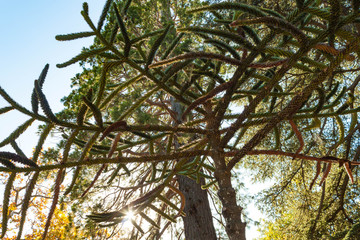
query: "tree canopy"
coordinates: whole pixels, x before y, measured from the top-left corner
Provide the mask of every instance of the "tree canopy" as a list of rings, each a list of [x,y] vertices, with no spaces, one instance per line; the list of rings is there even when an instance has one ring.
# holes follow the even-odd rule
[[[219,239],[246,239],[246,196],[239,195],[241,184],[236,177],[246,170],[254,182],[272,182],[272,186],[257,196],[256,201],[268,218],[261,223],[262,239],[358,239],[357,233],[360,228],[358,178],[360,125],[358,119],[360,109],[359,92],[360,17],[358,1],[322,0],[221,2],[213,1],[177,1],[107,0],[97,25],[89,18],[89,5],[84,2],[81,14],[91,30],[55,36],[60,42],[95,36],[93,45],[85,48],[75,57],[56,66],[61,68],[80,62],[84,70],[72,79],[73,91],[63,99],[64,110],[54,114],[43,90],[49,65],[45,65],[32,90],[31,109],[24,108],[0,86],[0,94],[8,103],[0,112],[4,117],[8,111],[19,111],[30,118],[0,142],[0,147],[12,145],[14,152],[0,151],[1,176],[6,185],[3,193],[1,235],[5,239],[21,239],[26,221],[33,222],[33,233],[27,233],[26,238],[97,239],[161,239],[165,236],[180,237],[183,233],[176,220],[181,217],[186,218],[184,212],[188,193],[182,189],[180,179],[184,176],[199,183],[214,203],[213,215]],[[16,140],[35,121],[43,123],[32,157],[28,158],[16,144]],[[52,133],[62,136],[56,147],[44,149],[45,143]],[[17,226],[16,237],[9,226]],[[52,187],[44,190],[44,184]],[[36,213],[37,218],[29,218]]]

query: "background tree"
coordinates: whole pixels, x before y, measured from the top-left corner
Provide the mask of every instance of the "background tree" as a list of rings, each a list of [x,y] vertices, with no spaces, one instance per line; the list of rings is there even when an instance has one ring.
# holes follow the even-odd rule
[[[20,106],[1,88],[0,94],[11,106],[0,109],[2,113],[15,109],[30,116],[30,120],[20,126],[7,138],[0,145],[12,144],[17,154],[1,152],[2,171],[10,173],[4,195],[3,212],[7,213],[16,175],[31,172],[22,201],[18,238],[19,240],[36,183],[45,179],[54,179],[53,198],[43,234],[45,239],[58,204],[69,203],[68,208],[75,209],[73,215],[79,219],[82,214],[92,212],[82,226],[89,231],[87,236],[95,236],[98,226],[106,226],[98,238],[118,235],[125,238],[159,238],[175,219],[183,213],[185,196],[179,189],[176,176],[183,175],[201,182],[201,177],[206,179],[202,187],[212,193],[216,192],[221,205],[226,234],[229,239],[245,239],[245,222],[242,218],[243,210],[232,182],[238,167],[256,170],[253,180],[262,181],[270,178],[276,182],[261,201],[275,219],[265,225],[264,232],[269,238],[286,236],[285,229],[297,238],[350,237],[358,226],[356,191],[348,191],[348,182],[357,183],[355,167],[359,156],[357,115],[359,110],[358,93],[359,78],[355,77],[359,45],[357,27],[359,7],[356,3],[334,1],[297,1],[295,6],[285,1],[274,5],[274,9],[266,8],[255,2],[250,4],[226,2],[195,8],[189,12],[203,14],[198,17],[181,19],[176,15],[188,7],[183,2],[173,5],[170,12],[163,8],[158,13],[166,19],[174,15],[173,21],[164,28],[162,19],[157,26],[153,15],[141,15],[140,7],[141,1],[128,2],[112,5],[107,1],[97,26],[88,18],[88,7],[85,3],[82,14],[92,31],[58,36],[57,40],[69,40],[96,35],[96,44],[58,67],[83,61],[85,70],[73,80],[78,87],[65,101],[66,110],[57,114],[53,114],[42,90],[48,65],[34,84],[31,111]],[[35,119],[47,123],[41,130],[41,135],[31,161],[25,157],[13,142]],[[41,150],[43,143],[51,131],[63,132],[63,139],[55,149]],[[119,228],[130,210],[137,216],[131,221],[134,227],[130,232]],[[3,214],[2,235],[6,233],[8,214]],[[334,163],[339,163],[340,168],[328,175]],[[149,32],[146,23],[162,29]],[[320,182],[322,190],[311,188],[316,181]],[[30,167],[24,168],[13,165],[14,160]],[[301,228],[282,227],[289,226],[301,223]],[[323,162],[324,172],[318,181]],[[93,202],[92,208],[87,206],[86,201]],[[44,114],[38,114],[40,105]],[[169,4],[165,1],[155,2],[154,3]],[[108,14],[108,23],[103,27]]]

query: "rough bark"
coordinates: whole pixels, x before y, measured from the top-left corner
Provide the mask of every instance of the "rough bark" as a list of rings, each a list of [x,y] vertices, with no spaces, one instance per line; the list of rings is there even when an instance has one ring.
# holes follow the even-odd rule
[[[177,175],[179,186],[180,191],[184,194],[185,198],[185,206],[184,211],[187,216],[183,217],[185,238],[187,240],[217,240],[216,233],[213,223],[212,214],[208,198],[207,191],[201,189],[201,185],[204,184],[204,180],[202,177],[200,183],[195,183],[197,182],[191,179],[186,176],[181,175]],[[182,121],[183,110],[180,104],[176,102],[172,97],[172,109],[176,114],[178,124]],[[180,147],[179,143],[175,139],[176,148]]]
[[[226,223],[225,228],[227,234],[230,240],[246,240],[246,234],[245,236],[246,227],[246,223],[242,221],[241,216],[243,207],[238,206],[237,202],[236,193],[235,189],[232,187],[231,178],[231,172],[226,169],[225,159],[224,155],[222,151],[217,151],[212,157],[214,161],[216,166],[215,177],[218,183],[219,188],[218,193],[219,198],[222,204],[222,214],[224,218]],[[215,141],[209,141],[213,144],[217,142],[215,138]]]
[[[184,211],[186,215],[183,219],[184,225],[185,239],[190,240],[217,240],[215,229],[213,223],[211,211],[208,198],[206,191],[201,189],[201,184],[205,184],[203,178],[200,185],[195,181],[185,176],[178,175],[179,188],[184,195],[186,200],[185,205]]]
[[[208,112],[208,119],[207,128],[211,133],[208,137],[210,144],[214,151],[214,154],[212,154],[212,158],[215,164],[215,177],[218,183],[219,188],[218,193],[219,198],[222,204],[222,214],[225,220],[225,229],[228,236],[230,240],[246,240],[245,229],[246,231],[246,223],[242,221],[241,216],[243,208],[237,205],[236,190],[232,187],[231,178],[231,172],[227,168],[225,160],[224,150],[220,145],[220,132],[217,125],[214,113],[212,113],[211,108],[207,110]]]

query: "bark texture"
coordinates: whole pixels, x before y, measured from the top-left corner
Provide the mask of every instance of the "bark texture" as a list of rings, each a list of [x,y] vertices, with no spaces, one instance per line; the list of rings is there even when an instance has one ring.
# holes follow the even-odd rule
[[[185,198],[185,206],[184,211],[187,216],[183,217],[185,238],[187,240],[216,240],[217,238],[215,229],[213,224],[212,213],[210,207],[209,200],[207,195],[207,191],[201,189],[201,185],[204,184],[204,180],[202,177],[200,183],[195,183],[197,182],[191,179],[186,176],[181,175],[177,175],[179,186],[180,191],[184,194]],[[172,109],[176,114],[178,123],[182,122],[183,109],[181,105],[172,98],[171,99],[172,105]],[[179,149],[180,145],[175,138],[175,147]],[[178,125],[175,122],[174,125]]]
[[[246,234],[245,236],[246,227],[246,223],[242,221],[241,216],[243,208],[237,204],[237,199],[235,190],[232,186],[231,179],[231,172],[227,168],[224,151],[220,146],[220,133],[214,114],[211,110],[211,106],[206,110],[209,112],[208,116],[207,129],[211,130],[208,136],[209,142],[214,151],[212,158],[215,164],[215,177],[218,183],[219,188],[218,193],[219,198],[222,204],[222,214],[224,218],[226,223],[225,228],[227,234],[230,240],[246,240]]]
[[[186,240],[217,240],[215,229],[213,225],[213,220],[208,198],[206,191],[201,189],[201,184],[195,183],[197,182],[185,176],[178,175],[179,188],[186,198],[184,213],[187,215],[183,217],[185,237]],[[204,184],[203,178],[201,183]]]

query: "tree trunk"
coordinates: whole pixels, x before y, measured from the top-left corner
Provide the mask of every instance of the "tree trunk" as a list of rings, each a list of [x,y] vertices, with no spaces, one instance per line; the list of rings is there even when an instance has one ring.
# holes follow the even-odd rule
[[[209,142],[214,152],[211,156],[214,162],[216,170],[214,174],[218,184],[219,189],[218,192],[218,196],[222,204],[222,214],[225,220],[226,225],[225,226],[226,233],[230,240],[246,240],[246,234],[245,236],[246,227],[246,223],[242,221],[241,217],[243,208],[237,204],[236,190],[232,187],[231,178],[231,171],[228,170],[227,167],[224,154],[224,150],[221,148],[220,139],[221,135],[215,120],[215,115],[210,106],[205,106],[208,113],[207,118],[208,120],[207,125],[207,129],[210,130],[208,136]]]
[[[185,206],[184,211],[187,216],[183,217],[185,237],[186,240],[217,240],[215,229],[213,224],[212,215],[209,202],[207,195],[207,191],[201,189],[201,185],[204,184],[204,180],[202,177],[199,184],[195,181],[191,179],[186,176],[181,175],[177,175],[179,186],[180,191],[184,194],[185,198]],[[172,107],[172,111],[176,112],[177,118],[177,123],[173,123],[176,125],[182,121],[181,117],[183,112],[182,106],[171,97]],[[175,139],[176,148],[180,147],[179,143]]]
[[[243,208],[237,204],[236,192],[231,183],[231,175],[229,171],[221,169],[217,169],[215,172],[215,177],[218,182],[219,187],[218,194],[220,200],[222,204],[222,215],[224,216],[226,224],[225,229],[228,236],[230,240],[246,240],[246,222],[242,222],[241,216]],[[214,161],[216,161],[216,157],[214,157]]]
[[[212,215],[207,194],[207,191],[201,189],[201,184],[205,184],[203,178],[200,185],[195,181],[185,176],[178,175],[179,188],[184,195],[186,200],[185,205],[184,211],[187,216],[183,217],[185,237],[186,240],[217,240],[215,229],[213,225]]]

